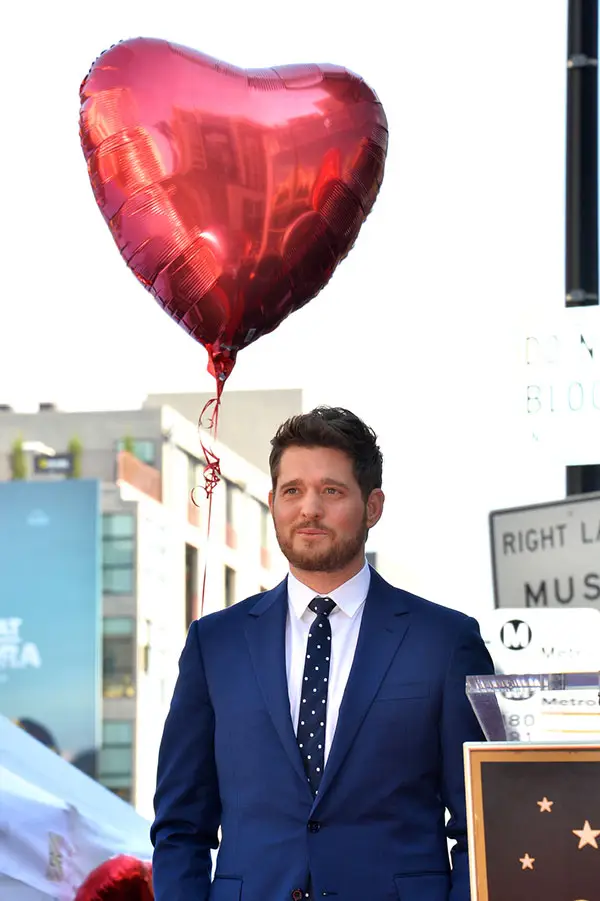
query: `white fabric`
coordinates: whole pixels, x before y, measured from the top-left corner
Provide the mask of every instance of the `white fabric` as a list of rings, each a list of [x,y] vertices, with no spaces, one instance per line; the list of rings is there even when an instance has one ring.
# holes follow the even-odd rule
[[[0,874],[31,888],[45,897],[56,898],[72,896],[74,887],[79,875],[71,869],[70,864],[73,852],[71,837],[73,813],[68,804],[59,798],[31,784],[0,765]],[[2,897],[12,901],[12,895],[7,894]]]
[[[149,823],[137,814],[133,808],[0,715],[0,900],[13,901],[39,901],[40,897],[62,901],[72,901],[76,888],[90,871],[109,858],[122,853],[149,860],[152,852],[149,836]],[[3,891],[10,884],[10,891]]]
[[[370,583],[370,569],[366,563],[358,574],[326,596],[337,604],[329,617],[332,635],[332,647],[330,664],[325,743],[324,753],[326,762],[330,751],[338,719],[340,707],[354,658],[366,598]],[[286,664],[290,710],[294,729],[297,733],[308,633],[316,615],[307,607],[316,595],[314,591],[302,583],[290,573],[288,577],[288,613],[286,627]]]
[[[3,901],[49,901],[49,899],[54,899],[57,895],[50,895],[23,882],[11,878],[0,873],[0,898]]]

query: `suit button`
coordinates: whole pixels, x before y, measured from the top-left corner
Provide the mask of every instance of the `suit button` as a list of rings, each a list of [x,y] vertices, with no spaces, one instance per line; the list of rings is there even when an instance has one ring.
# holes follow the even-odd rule
[[[316,833],[320,831],[321,825],[318,821],[310,820],[307,825],[308,831],[311,833]]]
[[[294,889],[291,893],[291,897],[292,901],[301,901],[304,897],[304,892],[300,889]]]

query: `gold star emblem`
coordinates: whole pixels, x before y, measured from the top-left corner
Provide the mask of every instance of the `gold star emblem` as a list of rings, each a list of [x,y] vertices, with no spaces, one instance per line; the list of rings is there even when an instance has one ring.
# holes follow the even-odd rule
[[[533,863],[534,865],[535,858],[531,858],[527,852],[524,857],[519,859],[522,865],[522,870],[530,869],[533,870],[534,868]]]
[[[579,850],[588,845],[596,849],[599,847],[596,839],[599,834],[600,836],[600,829],[596,830],[592,829],[590,822],[586,820],[582,829],[580,830],[572,830],[573,834],[579,837],[580,841],[578,847]]]
[[[549,800],[544,796],[543,800],[536,802],[540,808],[540,812],[552,812],[552,806],[554,803],[553,801]]]

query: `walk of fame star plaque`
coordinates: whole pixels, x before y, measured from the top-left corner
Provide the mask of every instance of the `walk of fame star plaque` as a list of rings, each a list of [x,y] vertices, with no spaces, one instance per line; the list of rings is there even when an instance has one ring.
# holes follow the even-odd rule
[[[471,901],[596,901],[600,896],[600,744],[517,744],[506,743],[475,743],[465,745],[465,766],[471,885]]]

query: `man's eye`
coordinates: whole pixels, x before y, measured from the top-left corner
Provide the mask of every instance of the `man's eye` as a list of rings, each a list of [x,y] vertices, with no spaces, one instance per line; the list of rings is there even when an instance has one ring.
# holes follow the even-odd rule
[[[293,494],[291,493],[297,492],[297,488],[288,488],[284,490],[284,494],[288,495],[289,494]]]
[[[326,487],[326,492],[331,494],[335,494],[339,493],[337,488],[329,487],[327,489]]]

